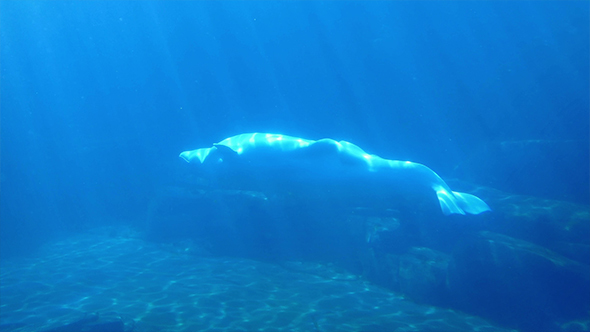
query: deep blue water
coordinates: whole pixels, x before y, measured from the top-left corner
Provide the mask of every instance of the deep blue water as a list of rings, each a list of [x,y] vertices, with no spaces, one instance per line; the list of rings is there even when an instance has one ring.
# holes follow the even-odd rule
[[[589,201],[589,89],[589,3],[584,1],[421,1],[417,2],[385,1],[164,1],[4,1],[0,2],[0,64],[1,158],[0,259],[29,255],[46,242],[98,226],[125,225],[144,229],[154,198],[171,186],[189,186],[187,165],[177,155],[182,151],[206,147],[227,137],[246,132],[274,132],[313,139],[328,137],[353,142],[370,152],[390,159],[409,160],[425,164],[446,179],[456,179],[507,193],[578,204],[587,212]],[[525,230],[540,245],[549,243],[539,229]],[[178,204],[172,216],[185,205]]]

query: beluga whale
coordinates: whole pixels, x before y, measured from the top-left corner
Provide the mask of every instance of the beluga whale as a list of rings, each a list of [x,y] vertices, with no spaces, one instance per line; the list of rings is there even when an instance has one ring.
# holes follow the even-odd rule
[[[314,140],[273,133],[246,133],[227,138],[209,147],[181,152],[180,157],[189,163],[198,165],[203,175],[217,185],[229,188],[266,191],[288,195],[295,195],[299,198],[329,200],[344,207],[372,206],[377,208],[402,207],[407,209],[413,205],[433,204],[437,201],[443,215],[460,214],[480,214],[491,209],[482,199],[474,195],[462,192],[452,191],[445,181],[431,169],[421,163],[387,159],[368,153],[353,143],[326,138]]]

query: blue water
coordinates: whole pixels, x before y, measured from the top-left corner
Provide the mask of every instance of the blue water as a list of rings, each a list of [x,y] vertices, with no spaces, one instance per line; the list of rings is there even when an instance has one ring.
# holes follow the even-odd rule
[[[589,222],[589,103],[589,4],[584,1],[469,2],[333,1],[0,1],[0,100],[1,122],[0,261],[16,260],[38,254],[39,248],[101,226],[136,228],[148,242],[166,242],[188,231],[195,242],[211,240],[209,250],[215,255],[275,262],[293,259],[332,263],[391,291],[400,291],[401,284],[364,270],[364,258],[354,257],[356,247],[339,242],[341,233],[329,240],[334,225],[310,226],[308,235],[285,239],[274,235],[304,232],[283,224],[268,232],[266,220],[328,220],[336,214],[281,203],[264,210],[256,203],[236,212],[230,203],[198,198],[194,190],[210,190],[177,154],[183,151],[209,146],[227,137],[248,132],[271,132],[312,139],[329,138],[353,142],[367,151],[389,159],[408,160],[425,164],[462,191],[473,191],[492,205],[493,212],[468,223],[455,218],[420,225],[442,228],[432,233],[410,226],[397,236],[392,226],[379,225],[382,239],[369,250],[403,259],[423,247],[450,255],[460,270],[473,264],[485,270],[485,249],[466,250],[476,235],[516,249],[532,243],[545,258],[555,252],[575,262],[574,276],[542,264],[521,266],[537,287],[521,294],[518,280],[482,279],[453,294],[413,294],[416,302],[464,311],[491,321],[501,327],[527,330],[565,328],[566,321],[588,321],[587,269],[590,264]],[[201,214],[232,224],[236,215],[249,215],[247,226],[199,224],[187,217]],[[543,285],[579,284],[578,292],[559,288],[549,297],[538,294]],[[509,296],[490,299],[484,305],[469,296],[490,296],[483,289],[506,289]],[[501,309],[522,303],[546,303],[541,310]],[[329,330],[315,320],[301,329]],[[21,321],[5,316],[0,325]],[[527,224],[507,216],[528,216]],[[466,271],[459,279],[477,280]]]

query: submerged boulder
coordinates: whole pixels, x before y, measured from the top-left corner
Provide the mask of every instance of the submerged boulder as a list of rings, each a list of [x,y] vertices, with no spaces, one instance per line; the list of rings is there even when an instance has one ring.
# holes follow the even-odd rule
[[[508,236],[483,230],[475,237],[466,240],[453,254],[453,258],[449,270],[449,291],[455,302],[455,306],[466,311],[493,318],[505,324],[530,331],[559,330],[558,323],[585,317],[590,309],[588,298],[590,291],[590,266],[565,257],[553,251],[535,244]]]
[[[457,181],[449,181],[454,187],[474,193],[485,198],[493,209],[493,213],[483,216],[478,220],[481,230],[485,230],[506,235],[527,241],[549,249],[569,258],[585,264],[590,263],[590,206],[569,202],[524,195],[517,195],[504,192],[492,188],[471,186],[465,183]]]
[[[387,255],[386,262],[388,266],[391,280],[390,286],[412,299],[419,302],[437,305],[444,305],[448,304],[449,294],[447,285],[448,269],[451,256],[441,252],[424,247],[411,247],[406,254],[398,255]]]

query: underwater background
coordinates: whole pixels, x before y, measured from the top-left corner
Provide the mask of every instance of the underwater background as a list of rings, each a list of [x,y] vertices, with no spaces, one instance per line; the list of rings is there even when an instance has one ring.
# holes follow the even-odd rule
[[[22,1],[1,0],[0,5],[0,181],[0,331],[422,331],[590,331],[590,310],[589,3],[585,1]],[[250,190],[216,187],[178,156],[182,151],[211,146],[227,137],[250,132],[280,133],[304,138],[345,140],[384,158],[417,162],[430,167],[454,189],[478,195],[493,211],[474,216],[444,216],[416,201],[401,211],[355,208],[354,214],[333,208],[329,199],[314,201]]]

